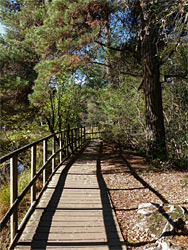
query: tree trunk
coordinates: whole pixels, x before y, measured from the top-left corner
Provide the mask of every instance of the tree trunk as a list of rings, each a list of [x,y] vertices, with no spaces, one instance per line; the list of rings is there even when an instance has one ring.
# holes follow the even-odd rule
[[[155,158],[160,158],[166,154],[165,133],[163,113],[162,100],[162,95],[160,79],[160,67],[157,55],[157,52],[155,42],[155,38],[156,38],[154,29],[150,29],[148,32],[144,31],[144,35],[142,41],[141,47],[142,51],[142,63],[144,84],[145,104],[145,117],[146,121],[147,143],[147,150],[148,156]]]

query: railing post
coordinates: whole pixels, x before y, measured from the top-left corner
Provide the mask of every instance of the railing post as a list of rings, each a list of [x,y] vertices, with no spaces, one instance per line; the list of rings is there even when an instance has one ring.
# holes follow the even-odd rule
[[[70,131],[68,128],[67,133],[67,139],[66,137],[67,141],[66,139],[67,145],[66,144],[67,151],[67,156],[71,155],[70,154],[70,149],[69,151],[70,147]]]
[[[59,149],[61,150],[60,153],[60,164],[62,161],[62,131],[60,132],[59,141]]]
[[[66,131],[63,131],[62,136],[62,142],[63,152],[64,158],[66,158],[68,154],[67,141],[67,137],[65,136],[67,136],[65,132]],[[62,159],[63,161],[63,158]]]
[[[71,131],[71,145],[72,155],[74,152],[74,139],[73,128]]]
[[[80,143],[79,147],[83,146],[82,145],[82,127],[80,127],[80,132],[79,133],[80,139]]]
[[[75,151],[77,151],[79,141],[78,138],[79,132],[78,128],[75,128]]]
[[[79,127],[78,128],[78,149],[80,147],[81,143],[81,131]]]
[[[36,174],[36,145],[35,145],[31,147],[31,180],[33,179]],[[33,203],[36,199],[36,182],[34,182],[33,186],[31,188],[31,206]]]
[[[86,127],[84,125],[84,140],[86,140]]]
[[[47,140],[44,140],[43,143],[43,165],[46,163],[47,159]],[[46,172],[46,167],[43,171],[43,185],[44,187],[47,179]]]
[[[81,136],[80,134],[81,138],[81,146],[83,141],[82,134],[82,126],[81,129]]]
[[[56,147],[55,142],[55,136],[53,136],[52,143],[52,154],[55,154]],[[52,174],[54,172],[55,168],[55,156],[52,160]]]
[[[10,204],[11,208],[14,202],[17,198],[18,186],[18,175],[17,170],[18,172],[17,165],[17,155],[15,154],[10,160]],[[13,242],[13,240],[17,232],[18,226],[18,210],[16,207],[13,214],[11,217],[10,225],[11,229],[11,242]]]

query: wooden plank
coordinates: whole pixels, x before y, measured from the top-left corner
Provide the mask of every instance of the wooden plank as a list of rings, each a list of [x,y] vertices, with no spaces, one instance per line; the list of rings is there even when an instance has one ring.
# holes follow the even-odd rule
[[[87,222],[83,221],[81,222],[77,222],[73,221],[68,223],[67,222],[51,221],[51,225],[50,226],[53,227],[68,227],[66,226],[79,227],[77,226],[83,227],[87,226],[88,227],[94,227],[103,226],[104,228],[104,222],[102,221],[98,221],[90,222],[92,221]],[[40,222],[40,227],[49,227],[49,222],[48,221],[44,221],[32,220],[31,222],[30,220],[27,226],[28,227],[38,227]],[[112,225],[112,223],[111,222],[107,223],[109,224],[108,226]]]
[[[124,241],[114,212],[107,191],[101,185],[100,180],[97,178],[96,171],[97,156],[98,146],[91,146],[74,164],[69,171],[67,176],[62,178],[62,171],[61,167],[55,175],[40,201],[25,230],[16,249],[30,249],[31,245],[33,249],[72,249],[77,250],[81,249],[90,250],[109,249],[124,250]],[[85,157],[87,157],[88,161],[85,161]],[[88,160],[90,156],[92,159]],[[63,179],[64,184],[61,183]]]
[[[18,191],[18,184],[17,161],[17,156],[16,154],[11,158],[10,163],[10,207],[12,207],[15,200],[16,200]],[[17,207],[16,207],[11,217],[10,225],[11,231],[11,242],[12,242],[17,232],[18,224],[18,211]]]
[[[43,164],[44,166],[47,160],[47,140],[44,140],[43,143]],[[44,187],[47,180],[46,169],[46,167],[43,171],[43,187]]]
[[[92,232],[52,232],[42,233],[37,231],[37,234],[33,233],[26,233],[22,234],[21,239],[22,242],[27,241],[32,241],[34,236],[34,241],[41,240],[41,241],[47,239],[48,242],[57,240],[61,242],[78,241],[91,241],[96,240],[104,242],[104,241],[108,241],[108,239],[106,233],[105,234],[104,229],[103,227],[103,231],[99,232],[94,231]],[[117,238],[117,233],[115,232],[111,232],[109,233],[108,234],[108,238],[109,236],[111,240],[116,240]]]
[[[79,227],[72,226],[73,227],[69,226],[65,227],[50,227],[50,230],[49,227],[41,227],[37,228],[37,232],[43,233],[47,232],[52,233],[73,233],[84,232],[82,233],[89,232],[89,233],[96,232],[103,232],[104,230],[104,226],[90,227],[82,226],[84,227],[78,226]],[[36,228],[32,227],[28,227],[25,231],[25,233],[32,233],[36,232]]]
[[[107,244],[105,245],[100,244],[94,245],[96,244],[92,244],[85,246],[81,246],[81,248],[78,244],[78,246],[56,246],[54,243],[54,246],[46,246],[45,249],[48,250],[97,250],[109,250],[109,246]],[[44,250],[44,248],[35,248],[28,246],[17,246],[16,250]],[[111,245],[110,250],[126,250],[126,246],[122,245],[123,246],[112,246]]]
[[[105,220],[101,217],[93,217],[87,216],[87,217],[83,215],[81,216],[68,217],[64,216],[55,216],[54,214],[53,218],[51,217],[43,215],[41,221],[51,221],[53,219],[53,222],[86,222],[84,221],[88,222],[92,222],[92,221],[96,222],[101,221],[103,222]],[[32,220],[38,220],[39,218],[38,216],[34,216],[33,215]],[[111,219],[111,217],[106,217],[105,219],[106,221],[110,221]]]
[[[34,145],[33,147],[32,145],[31,152],[31,180],[33,179],[36,174],[36,145]],[[31,188],[31,206],[33,203],[36,199],[36,183],[35,181]]]
[[[55,135],[52,139],[52,155],[55,154],[56,150],[56,146]],[[54,172],[55,168],[55,155],[54,158],[52,160],[52,174]]]

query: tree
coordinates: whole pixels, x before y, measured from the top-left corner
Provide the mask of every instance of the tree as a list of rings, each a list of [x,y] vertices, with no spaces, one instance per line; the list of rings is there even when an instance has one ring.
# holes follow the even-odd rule
[[[178,45],[180,41],[180,37],[183,35],[185,26],[188,20],[188,15],[182,18],[184,11],[183,6],[183,2],[185,6],[185,1],[181,1],[179,2],[181,9],[178,8],[177,2],[172,1],[170,2],[165,0],[163,5],[160,1],[139,1],[141,16],[141,34],[142,38],[141,45],[142,67],[143,73],[143,84],[145,96],[145,105],[146,125],[148,141],[151,142],[152,146],[149,146],[149,150],[152,150],[151,155],[154,157],[160,156],[160,150],[164,155],[165,151],[165,134],[163,113],[162,100],[162,95],[160,77],[160,69],[161,65],[165,63],[172,55]],[[164,40],[164,36],[166,36],[166,44],[171,35],[174,31],[175,25],[172,20],[175,15],[179,15],[179,19],[181,20],[182,24],[179,35],[177,32],[178,39],[174,43],[173,47],[171,48],[169,52],[166,51],[164,58],[160,58],[160,49],[159,44]],[[163,50],[167,47],[165,44],[161,46]],[[164,12],[163,10],[164,6],[166,8]],[[161,29],[161,25],[163,29],[163,33]],[[167,18],[169,14],[170,18]],[[169,10],[168,5],[170,8]]]
[[[129,73],[133,75],[134,71],[130,73],[130,69],[135,71],[135,64],[134,68],[130,67],[131,58],[139,57],[141,60],[143,82],[140,87],[144,89],[145,101],[145,113],[148,149],[148,155],[155,157],[160,157],[166,154],[165,132],[162,102],[161,79],[160,69],[162,65],[172,58],[173,54],[181,41],[181,38],[187,34],[185,32],[188,19],[188,14],[186,14],[187,5],[187,1],[144,1],[138,0],[136,1],[121,1],[119,2],[122,7],[119,16],[117,10],[115,13],[118,17],[124,27],[124,31],[126,30],[127,37],[123,36],[124,41],[120,42],[119,46],[114,47],[113,45],[114,41],[103,43],[99,41],[100,44],[112,50],[120,51],[124,56],[129,58],[128,60],[129,64],[125,66],[125,73]],[[111,31],[111,37],[114,37],[114,31]],[[114,18],[112,13],[111,21]],[[116,29],[120,32],[120,27]],[[112,22],[114,30],[114,21]],[[118,21],[116,25],[120,25]]]
[[[1,83],[0,90],[0,102],[1,116],[2,126],[7,127],[13,129],[19,129],[26,125],[30,121],[36,120],[37,109],[31,107],[28,99],[28,95],[32,93],[32,87],[36,78],[37,78],[37,74],[33,67],[39,62],[39,58],[35,52],[35,49],[31,41],[25,39],[25,35],[19,24],[18,14],[21,10],[21,6],[24,1],[7,1],[1,0],[1,4],[0,15],[3,22],[6,27],[6,35],[0,38],[0,79]]]
[[[32,104],[39,109],[39,113],[43,119],[47,122],[50,132],[54,133],[63,129],[67,129],[68,125],[71,127],[75,127],[80,125],[79,122],[79,116],[82,111],[84,107],[83,96],[82,89],[80,85],[75,83],[73,78],[69,73],[60,73],[55,77],[51,77],[48,83],[45,88],[43,84],[40,82],[34,86],[33,93],[29,97]]]
[[[40,61],[35,69],[38,73],[38,79],[46,85],[51,74],[56,74],[64,68],[69,69],[78,69],[82,65],[90,63],[96,64],[107,67],[111,72],[111,82],[117,84],[119,77],[121,74],[139,77],[143,79],[142,83],[139,89],[144,88],[145,104],[145,113],[148,149],[148,154],[155,158],[166,153],[165,133],[162,100],[161,81],[161,69],[162,65],[173,59],[173,55],[181,41],[182,37],[186,35],[186,28],[188,17],[186,0],[168,0],[164,1],[158,0],[147,0],[103,1],[97,0],[83,1],[79,0],[75,1],[67,1],[63,0],[51,1],[38,1],[34,2],[25,0],[17,17],[21,29],[25,32],[25,36],[28,41],[32,41],[35,46],[35,50],[40,57]],[[115,58],[119,58],[119,63],[115,68],[113,63]],[[39,81],[35,82],[36,86]]]

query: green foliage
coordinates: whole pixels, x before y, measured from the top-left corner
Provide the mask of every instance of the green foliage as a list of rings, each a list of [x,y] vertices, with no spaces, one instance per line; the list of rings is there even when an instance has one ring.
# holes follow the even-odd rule
[[[161,106],[154,97],[147,110],[153,111],[148,119],[144,107],[144,98],[137,92],[143,76],[143,83],[151,84],[151,77],[144,72],[148,72],[152,75],[158,65],[165,81],[169,76],[174,82],[176,76],[172,76],[172,72],[181,73],[185,79],[187,72],[187,48],[186,29],[186,14],[187,6],[184,0],[178,2],[174,0],[162,1],[135,1],[134,5],[131,1],[103,1],[89,0],[68,1],[64,0],[50,1],[32,1],[28,0],[10,1],[1,0],[1,9],[0,14],[4,23],[7,27],[7,34],[5,38],[1,37],[0,42],[1,92],[2,126],[9,129],[22,127],[23,133],[28,130],[29,124],[47,123],[51,132],[66,128],[68,123],[71,127],[85,123],[80,118],[87,116],[87,125],[105,125],[112,132],[114,140],[136,145],[144,145],[143,140],[146,132],[151,143],[147,146],[152,147],[153,140],[157,144],[160,138],[152,140],[145,126],[153,122],[152,114],[156,115],[156,121],[161,117],[155,114],[155,107]],[[172,154],[178,154],[185,159],[185,151],[187,136],[183,131],[187,126],[185,121],[186,111],[186,94],[184,97],[186,86],[184,82],[179,85],[178,90],[165,88],[164,93],[164,113],[166,117],[166,130],[168,149]],[[156,59],[153,70],[142,53],[144,48],[143,41],[148,37],[152,38],[148,48],[149,58]],[[84,77],[83,83],[79,85],[75,76],[76,72]],[[154,130],[151,134],[156,136],[161,129],[157,123]],[[173,108],[170,111],[169,96],[174,98]],[[12,142],[21,140],[16,132]],[[163,149],[156,145],[158,152]],[[178,119],[178,126],[174,121]],[[174,109],[176,114],[171,114]],[[146,122],[142,119],[146,116]]]
[[[6,184],[2,185],[0,187],[1,196],[0,194],[0,216],[2,219],[2,215],[6,215],[5,214],[9,208],[10,206],[10,186]]]
[[[39,124],[39,120],[37,125],[37,123],[21,123],[17,123],[17,120],[15,120],[15,124],[20,125],[18,124],[22,125],[20,127],[16,127],[10,126],[0,131],[1,135],[0,154],[2,156],[7,154],[23,146],[39,139],[43,137],[48,134],[49,134],[48,129],[45,125],[41,126]]]
[[[78,84],[76,84],[74,80],[69,73],[59,73],[57,77],[52,77],[46,84],[46,89],[43,88],[44,85],[45,84],[38,79],[34,87],[33,94],[29,96],[31,102],[40,109],[39,112],[42,117],[47,121],[51,132],[56,132],[54,131],[67,128],[68,123],[72,127],[78,125],[79,121],[79,115],[83,108],[83,95],[81,86]]]
[[[131,78],[127,79],[122,79],[122,82],[117,90],[112,87],[109,87],[104,90],[100,97],[100,103],[104,113],[106,117],[106,121],[102,123],[106,128],[107,135],[107,139],[124,146],[130,146],[135,148],[139,148],[143,142],[145,125],[143,120],[144,106],[144,101],[142,96],[138,91],[138,84],[140,83]]]
[[[187,82],[182,80],[172,79],[172,81],[165,83],[164,88],[164,111],[166,127],[166,134],[168,149],[169,154],[172,159],[176,160],[185,159],[181,164],[185,164],[186,159],[187,155],[188,129],[187,131],[188,125],[187,115],[188,105],[188,98],[187,100],[188,87]]]

